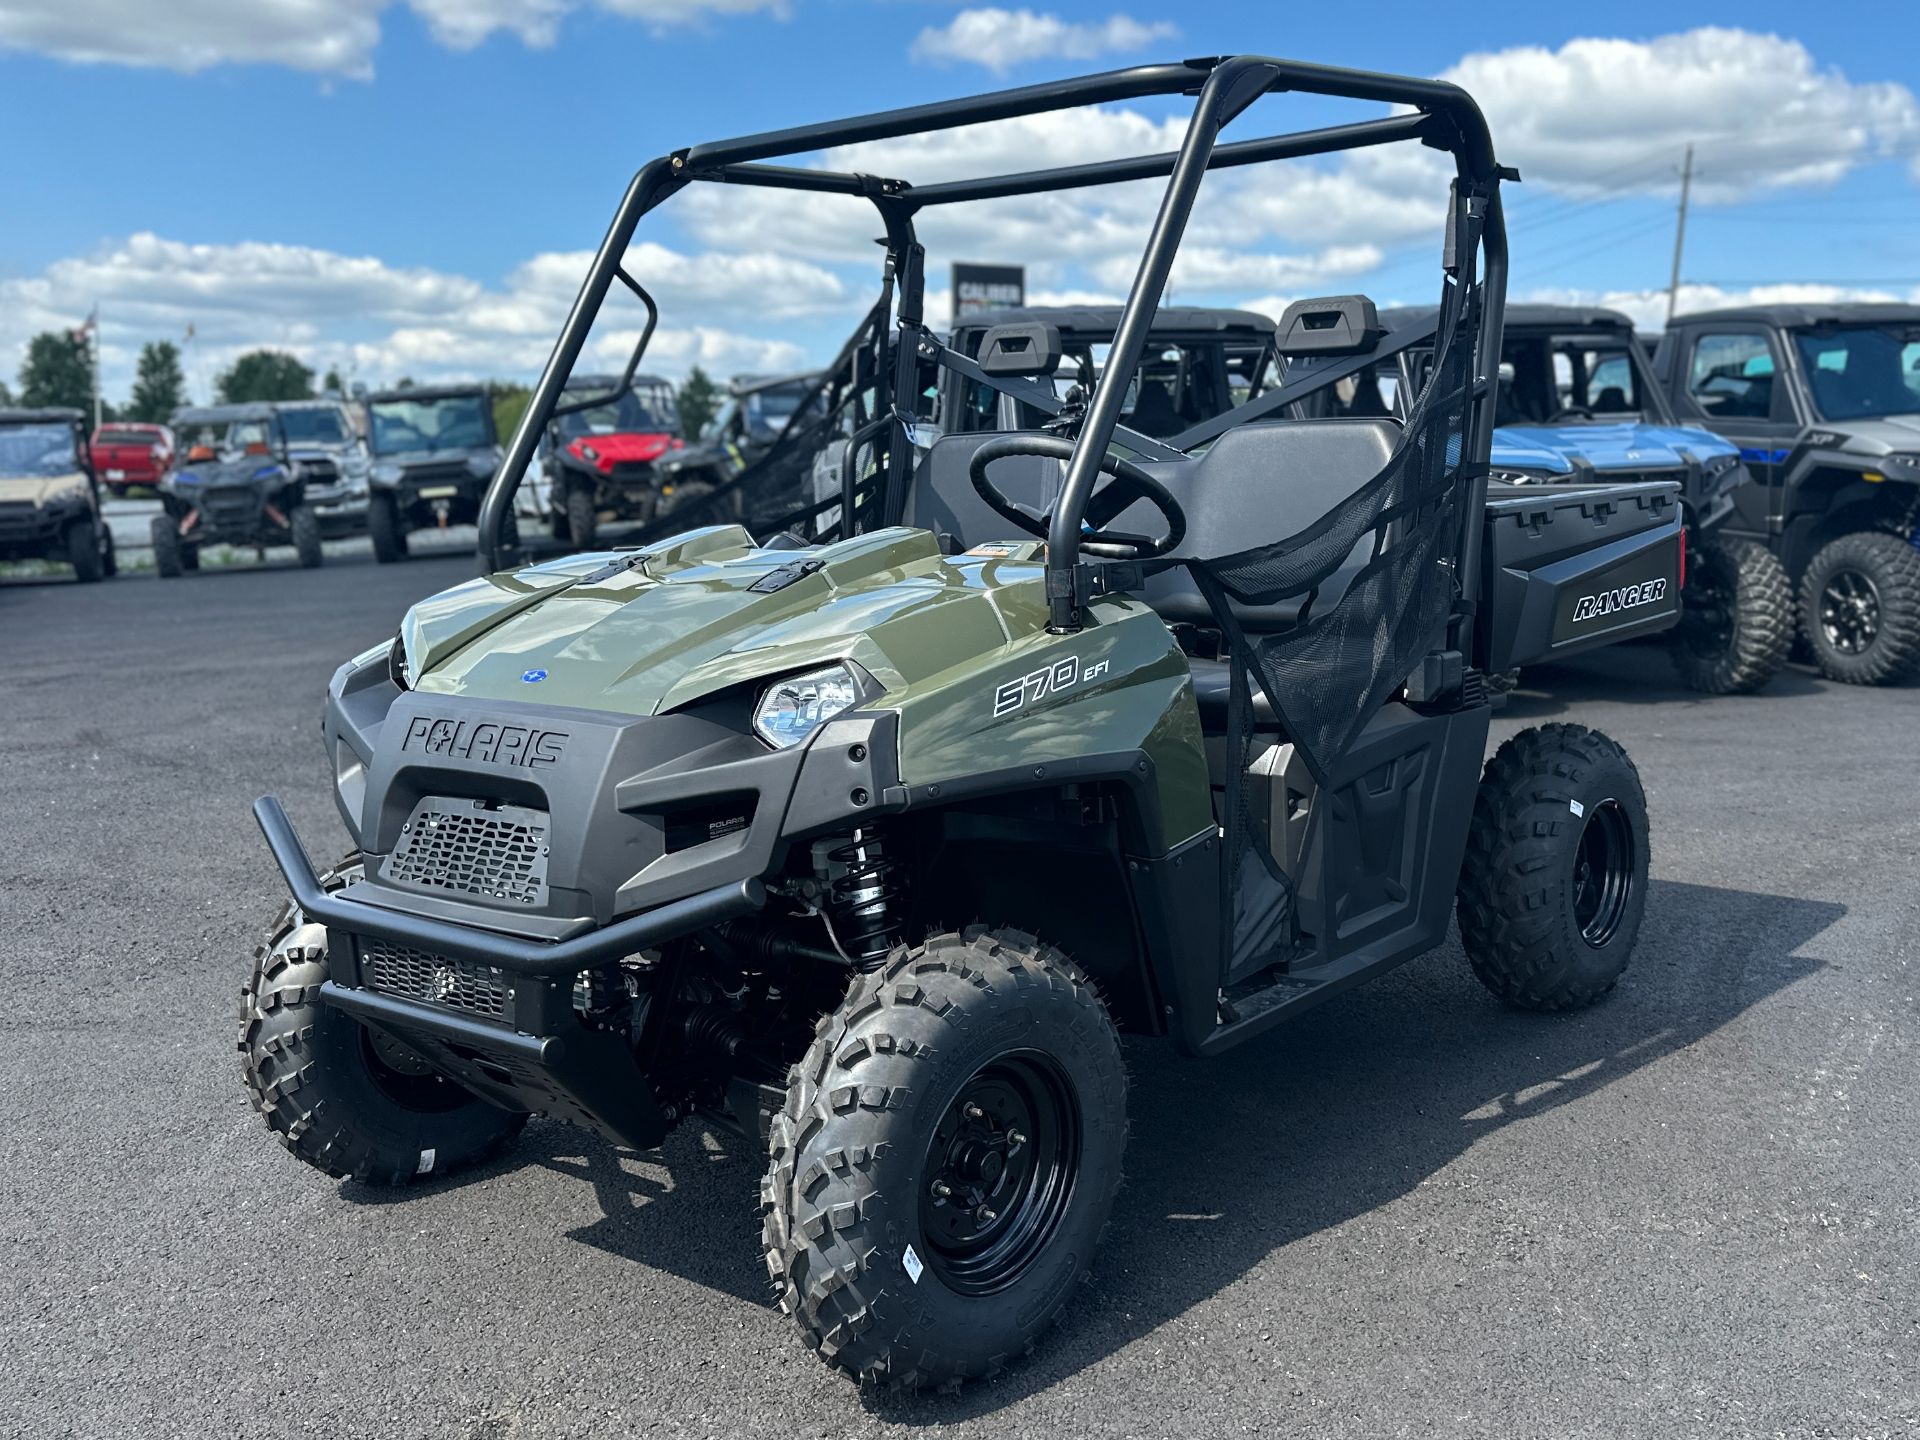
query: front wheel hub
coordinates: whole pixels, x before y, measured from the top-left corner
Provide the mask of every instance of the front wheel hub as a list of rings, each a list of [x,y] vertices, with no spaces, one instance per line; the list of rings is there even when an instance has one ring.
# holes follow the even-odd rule
[[[988,1295],[1014,1284],[1047,1248],[1068,1209],[1080,1164],[1081,1111],[1071,1085],[1056,1061],[1037,1052],[1018,1052],[996,1058],[974,1073],[947,1107],[927,1147],[920,1216],[929,1267],[956,1293]]]
[[[1611,941],[1618,930],[1632,894],[1634,868],[1634,836],[1625,811],[1618,801],[1610,798],[1588,808],[1575,857],[1573,880],[1573,905],[1575,922],[1587,944],[1598,949]]]
[[[1822,631],[1829,645],[1840,654],[1859,655],[1872,645],[1880,630],[1881,602],[1879,591],[1870,577],[1857,571],[1841,570],[1830,576],[1821,596],[1819,618]]]

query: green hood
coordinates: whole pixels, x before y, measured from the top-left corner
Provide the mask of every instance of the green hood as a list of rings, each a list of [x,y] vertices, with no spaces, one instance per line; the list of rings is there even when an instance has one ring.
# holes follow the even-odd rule
[[[633,714],[659,713],[736,684],[850,658],[893,691],[982,658],[1045,628],[1042,570],[1021,546],[1016,559],[942,556],[928,532],[895,528],[809,549],[763,550],[739,526],[715,526],[676,537],[644,551],[587,554],[478,579],[419,603],[407,616],[402,633],[415,688],[423,692],[568,705]],[[810,572],[778,585],[804,565]]]

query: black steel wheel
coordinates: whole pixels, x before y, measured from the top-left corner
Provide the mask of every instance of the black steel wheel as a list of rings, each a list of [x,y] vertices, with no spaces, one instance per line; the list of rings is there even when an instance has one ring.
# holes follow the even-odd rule
[[[1608,945],[1618,931],[1635,889],[1635,845],[1632,827],[1620,802],[1610,797],[1587,810],[1577,849],[1573,877],[1573,916],[1587,945],[1598,948]]]
[[[1618,745],[1603,734],[1576,725],[1556,724],[1523,731],[1503,744],[1485,767],[1470,826],[1456,910],[1464,950],[1477,978],[1493,993],[1521,1008],[1549,1011],[1575,1008],[1595,1001],[1614,987],[1629,963],[1646,905],[1649,847],[1645,798],[1634,766]]]
[[[1068,1209],[1080,1168],[1080,1116],[1077,1095],[1056,1061],[1040,1051],[1023,1051],[998,1057],[973,1075],[950,1103],[929,1144],[923,1168],[932,1176],[921,1197],[920,1225],[928,1243],[927,1261],[949,1288],[966,1295],[989,1295],[1016,1283],[1053,1240]]]
[[[987,1375],[1027,1351],[1068,1306],[1088,1270],[1118,1184],[1125,1131],[1125,1077],[1113,1024],[1088,979],[1059,952],[1022,933],[973,927],[897,949],[878,972],[857,977],[840,1007],[822,1019],[807,1054],[791,1073],[786,1106],[771,1126],[769,1168],[762,1190],[766,1258],[782,1308],[823,1361],[856,1378],[910,1389]]]
[[[1820,669],[1832,679],[1855,684],[1880,684],[1898,681],[1920,671],[1920,549],[1898,535],[1861,531],[1829,541],[1813,558],[1802,581],[1801,621],[1806,640]]]

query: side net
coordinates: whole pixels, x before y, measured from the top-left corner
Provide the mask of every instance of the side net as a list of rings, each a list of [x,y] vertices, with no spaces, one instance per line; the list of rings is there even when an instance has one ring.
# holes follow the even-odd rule
[[[1455,570],[1468,477],[1464,467],[1471,409],[1475,294],[1470,284],[1450,281],[1431,369],[1411,407],[1399,445],[1380,472],[1311,526],[1282,541],[1228,555],[1186,561],[1223,631],[1232,668],[1223,907],[1230,918],[1223,975],[1230,981],[1283,958],[1292,939],[1292,888],[1250,811],[1247,776],[1258,746],[1275,741],[1254,726],[1251,686],[1268,699],[1282,732],[1321,783],[1426,653],[1441,640],[1461,585]],[[1232,602],[1261,607],[1300,599],[1296,623],[1278,632],[1249,633],[1235,618]]]

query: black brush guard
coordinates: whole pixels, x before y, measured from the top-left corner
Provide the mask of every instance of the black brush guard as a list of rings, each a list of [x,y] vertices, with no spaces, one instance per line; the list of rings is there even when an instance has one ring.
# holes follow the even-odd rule
[[[625,1037],[582,1024],[572,994],[578,974],[758,910],[765,893],[756,879],[725,885],[557,942],[531,940],[375,905],[326,889],[278,800],[264,796],[254,803],[253,813],[300,912],[328,929],[331,979],[321,989],[321,999],[362,1023],[386,1032],[457,1082],[503,1108],[547,1113],[582,1123],[623,1144],[646,1149],[659,1143],[668,1125],[659,1102]],[[382,945],[418,952],[438,962],[451,1003],[477,981],[499,992],[498,1020],[475,1014],[470,1007],[384,993],[368,985],[365,960]]]

